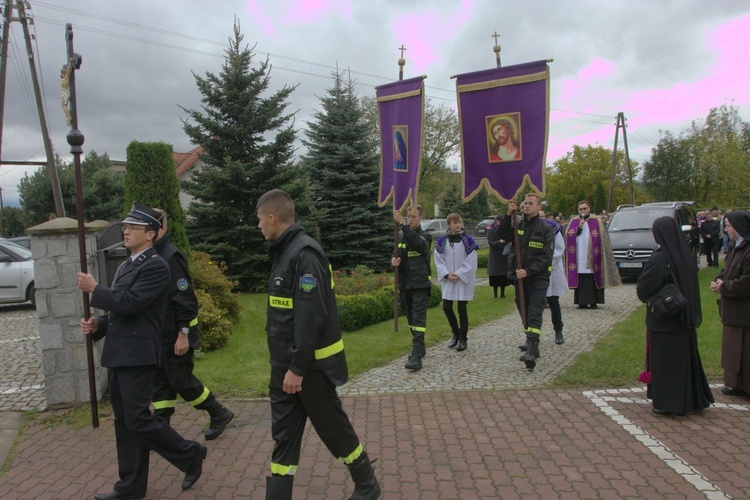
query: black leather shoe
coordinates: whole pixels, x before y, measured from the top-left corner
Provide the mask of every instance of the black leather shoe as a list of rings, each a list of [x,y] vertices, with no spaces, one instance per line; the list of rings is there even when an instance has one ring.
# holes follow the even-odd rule
[[[596,304],[594,304],[589,307],[592,309],[598,309],[598,305]]]
[[[451,340],[448,345],[448,348],[455,348],[458,344],[459,340],[459,336],[455,334],[454,334]]]
[[[207,447],[204,445],[200,445],[200,452],[186,472],[184,479],[181,486],[183,490],[187,490],[195,484],[202,474],[202,470],[203,462],[207,455]]]
[[[463,351],[467,349],[467,341],[463,340],[460,340],[457,345],[456,347],[456,351]]]
[[[526,351],[527,350],[527,346],[526,344],[522,344],[517,347],[522,351]]]
[[[580,309],[587,309],[587,306],[582,304],[579,304],[577,308]]]
[[[720,390],[724,395],[733,396],[742,396],[747,394],[743,391],[736,388],[728,387],[724,387]]]
[[[556,332],[555,337],[555,343],[558,345],[562,345],[564,342],[564,338],[562,332]]]
[[[654,415],[663,416],[667,416],[672,415],[672,413],[667,411],[658,409],[654,407],[652,407],[652,410],[651,410]]]
[[[97,494],[94,496],[95,500],[139,500],[144,498],[144,496],[138,495],[133,495],[120,492],[116,490],[114,490],[108,493]]]

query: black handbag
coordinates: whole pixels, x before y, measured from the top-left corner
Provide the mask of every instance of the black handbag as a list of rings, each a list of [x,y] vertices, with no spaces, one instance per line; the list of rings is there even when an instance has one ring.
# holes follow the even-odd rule
[[[653,316],[658,320],[664,320],[676,315],[682,311],[687,305],[687,300],[674,282],[665,285],[654,295],[648,298],[646,303]],[[668,265],[673,281],[676,281],[671,266]]]

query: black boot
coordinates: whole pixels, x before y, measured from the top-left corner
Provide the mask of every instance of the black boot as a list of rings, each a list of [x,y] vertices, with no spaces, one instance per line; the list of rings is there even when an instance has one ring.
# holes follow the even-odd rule
[[[409,356],[406,365],[405,363],[405,368],[409,370],[416,371],[420,370],[422,368],[422,364],[421,357],[417,353],[415,348]]]
[[[459,333],[455,332],[454,332],[451,340],[448,345],[448,348],[455,348],[457,345],[459,341]]]
[[[266,500],[292,500],[292,495],[294,476],[290,476],[266,476]]]
[[[527,349],[525,353],[521,359],[525,364],[528,370],[532,370],[535,368],[539,353],[539,339],[538,334],[535,339],[529,338],[527,341]]]
[[[526,355],[525,353],[528,351],[528,341],[527,339],[527,343],[518,346],[521,351],[525,351],[523,352],[519,359],[521,361],[525,361]],[[536,349],[534,356],[537,359],[541,358],[540,353],[538,347],[538,342],[537,340]]]
[[[467,331],[465,331],[461,330],[460,337],[458,343],[456,347],[456,351],[463,351],[467,349]]]
[[[355,489],[349,500],[375,500],[381,497],[381,488],[377,479],[374,473],[374,469],[367,455],[364,451],[362,455],[356,464],[348,465],[349,471],[355,484]]]
[[[206,440],[211,440],[215,439],[221,435],[234,416],[233,412],[222,405],[216,400],[213,394],[210,394],[204,402],[196,406],[196,408],[206,410],[210,416],[210,424],[204,435]]]
[[[561,345],[564,343],[564,339],[562,331],[558,331],[560,332],[555,332],[555,341],[557,345]]]
[[[426,351],[425,336],[424,332],[412,332],[413,338],[413,343],[416,355],[420,358],[422,358],[426,355]]]

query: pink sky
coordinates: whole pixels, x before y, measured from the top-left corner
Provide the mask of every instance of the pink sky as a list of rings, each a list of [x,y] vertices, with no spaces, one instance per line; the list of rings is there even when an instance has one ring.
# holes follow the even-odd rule
[[[658,129],[679,133],[687,128],[692,120],[705,118],[710,109],[725,104],[747,106],[750,95],[747,43],[747,34],[750,30],[750,14],[718,28],[707,36],[707,45],[715,54],[715,59],[704,75],[690,75],[665,87],[654,87],[628,91],[615,87],[613,83],[619,75],[616,63],[600,58],[595,58],[573,78],[567,78],[555,81],[553,64],[553,95],[555,86],[563,87],[556,100],[554,96],[550,107],[602,115],[612,113],[612,125],[603,125],[592,130],[592,123],[580,123],[564,119],[569,117],[606,122],[604,118],[582,116],[578,117],[553,110],[549,121],[551,129],[547,161],[551,163],[571,150],[574,144],[584,146],[597,143],[612,149],[614,138],[616,112],[623,111],[627,120],[631,157],[634,152],[632,143],[633,131],[643,131],[654,141],[658,140]],[[642,141],[638,141],[640,150],[647,157],[653,145],[644,146]]]

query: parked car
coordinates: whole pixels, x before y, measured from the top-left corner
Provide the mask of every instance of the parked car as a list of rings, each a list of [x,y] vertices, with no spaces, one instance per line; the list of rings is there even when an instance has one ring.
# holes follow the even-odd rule
[[[614,256],[621,277],[637,277],[641,275],[643,265],[657,247],[652,232],[652,226],[655,219],[664,216],[673,216],[680,226],[696,260],[696,267],[699,262],[699,250],[694,240],[697,228],[694,202],[677,201],[671,202],[649,203],[638,206],[621,206],[611,215],[607,230],[611,243]]]
[[[30,248],[30,239],[32,239],[28,236],[21,236],[23,237],[18,237],[8,238],[8,240],[17,244],[23,246],[27,248]]]
[[[484,219],[475,226],[476,234],[479,236],[486,236],[488,228],[493,225],[495,221],[495,217],[493,216]]]
[[[35,306],[34,269],[34,264],[31,251],[27,248],[5,239],[0,239],[0,303],[19,303],[29,301]]]
[[[423,219],[420,224],[423,231],[428,233],[435,239],[440,236],[441,236],[447,232],[448,227],[446,219]]]

